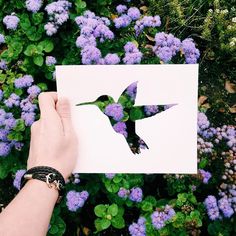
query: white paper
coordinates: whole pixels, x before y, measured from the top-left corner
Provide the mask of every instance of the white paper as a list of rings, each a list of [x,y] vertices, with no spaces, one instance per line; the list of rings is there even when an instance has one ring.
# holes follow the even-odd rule
[[[198,65],[93,65],[89,66],[83,65],[78,65],[74,66],[56,66],[56,74],[58,97],[68,97],[72,108],[72,120],[79,139],[79,152],[77,164],[74,172],[83,173],[193,173],[197,173],[197,111]],[[152,117],[136,121],[136,132],[148,145],[149,149],[144,150],[139,154],[134,155],[130,150],[125,138],[120,134],[116,133],[112,128],[108,118],[94,105],[75,106],[79,103],[95,101],[100,95],[110,95],[117,101],[122,92],[132,83],[138,81],[135,105],[161,105],[177,103],[177,105]]]

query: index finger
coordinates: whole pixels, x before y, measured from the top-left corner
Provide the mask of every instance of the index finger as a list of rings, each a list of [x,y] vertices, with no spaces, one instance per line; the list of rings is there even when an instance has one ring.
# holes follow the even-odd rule
[[[43,92],[39,94],[38,98],[39,102],[40,114],[40,120],[42,120],[44,122],[52,124],[59,121],[61,123],[60,117],[59,116],[56,110],[56,103],[58,99],[57,97],[57,93],[55,92]]]

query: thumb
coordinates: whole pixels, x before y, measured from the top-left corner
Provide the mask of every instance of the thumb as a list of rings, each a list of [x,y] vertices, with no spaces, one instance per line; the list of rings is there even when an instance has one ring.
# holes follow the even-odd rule
[[[63,97],[59,99],[58,100],[56,106],[56,110],[61,119],[63,127],[64,133],[65,135],[71,132],[72,130],[71,112],[69,100]]]

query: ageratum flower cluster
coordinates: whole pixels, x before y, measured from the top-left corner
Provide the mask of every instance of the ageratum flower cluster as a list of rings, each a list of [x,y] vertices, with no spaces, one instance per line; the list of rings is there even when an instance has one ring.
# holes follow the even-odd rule
[[[167,205],[166,205],[163,211],[156,210],[156,211],[152,213],[151,218],[153,227],[157,229],[158,230],[163,228],[169,220],[171,220],[175,215],[176,214],[174,210],[171,206]]]
[[[85,203],[85,202],[89,196],[89,193],[87,191],[77,192],[73,190],[72,190],[68,192],[66,196],[66,204],[69,210],[73,212],[77,211],[78,209],[83,207]]]
[[[129,190],[121,187],[118,192],[118,196],[124,199],[129,198],[131,201],[136,202],[141,202],[143,197],[143,193],[141,188],[137,187],[133,187],[133,188]]]
[[[26,4],[26,6],[27,10],[33,13],[35,13],[39,11],[42,6],[43,2],[43,0],[27,0],[25,4]]]
[[[48,36],[52,36],[53,34],[57,33],[59,27],[69,19],[69,9],[72,5],[69,1],[63,0],[58,0],[58,1],[48,4],[45,9],[47,13],[49,16],[49,21],[44,27]]]
[[[146,236],[146,228],[145,224],[146,220],[144,217],[141,217],[139,218],[137,223],[132,223],[129,227],[129,232],[131,236]]]
[[[36,116],[37,106],[35,103],[36,102],[36,98],[42,90],[36,85],[32,85],[34,81],[32,75],[25,75],[14,80],[14,85],[15,89],[18,89],[23,92],[25,89],[26,91],[27,97],[20,96],[13,92],[9,95],[0,89],[0,101],[4,109],[0,108],[0,157],[4,157],[8,155],[13,147],[14,148],[20,151],[23,146],[23,142],[16,141],[8,137],[19,122],[23,121],[25,126],[31,126],[34,121]]]

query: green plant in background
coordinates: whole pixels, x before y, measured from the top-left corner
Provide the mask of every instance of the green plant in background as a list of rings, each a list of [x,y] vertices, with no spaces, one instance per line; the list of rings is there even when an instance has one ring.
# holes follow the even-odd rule
[[[55,64],[136,64],[193,63],[199,62],[200,67],[199,86],[198,143],[198,175],[168,174],[164,175],[116,174],[73,174],[66,186],[67,196],[54,211],[47,235],[137,235],[137,231],[142,235],[232,235],[236,234],[235,223],[235,116],[235,80],[236,18],[235,1],[197,1],[189,0],[177,1],[132,0],[60,1],[43,1],[38,5],[32,5],[34,1],[16,0],[4,1],[0,0],[0,164],[0,205],[5,206],[14,196],[20,180],[20,173],[25,169],[29,150],[30,126],[39,116],[37,96],[42,91],[55,90]],[[128,105],[128,101],[123,97],[122,104]],[[134,111],[134,116],[140,115],[140,111]],[[64,4],[61,10],[57,10],[60,4]],[[214,204],[214,209],[209,202],[209,198]],[[170,43],[166,49],[167,38]],[[7,23],[11,19],[11,24]]]

